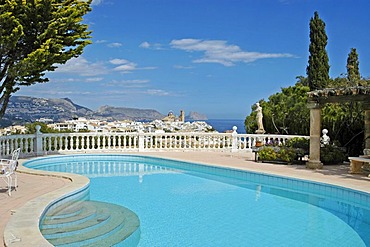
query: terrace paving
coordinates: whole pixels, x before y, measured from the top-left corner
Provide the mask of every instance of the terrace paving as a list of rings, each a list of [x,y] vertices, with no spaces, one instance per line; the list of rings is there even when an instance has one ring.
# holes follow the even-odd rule
[[[136,154],[194,162],[207,165],[212,165],[239,169],[272,174],[321,182],[342,186],[370,193],[370,178],[365,175],[353,174],[349,174],[349,164],[333,166],[325,166],[320,170],[312,170],[306,169],[304,165],[280,165],[254,162],[251,153],[235,153],[213,152],[146,152],[144,153],[132,153]],[[46,197],[50,194],[51,199],[56,197],[53,192],[67,188],[65,191],[75,187],[70,185],[78,182],[76,176],[72,179],[65,179],[66,176],[58,177],[45,176],[44,172],[38,171],[35,173],[43,173],[42,176],[31,174],[26,174],[22,172],[30,172],[27,168],[20,166],[18,174],[18,182],[19,186],[17,190],[13,192],[11,197],[9,197],[4,186],[4,183],[0,184],[0,201],[1,205],[0,210],[0,235],[1,239],[0,246],[4,245],[3,240],[3,234],[5,226],[14,213],[28,202],[40,196]],[[20,244],[16,244],[13,246],[23,246]],[[80,185],[86,183],[84,180]]]
[[[5,226],[14,213],[16,213],[18,208],[22,207],[25,203],[37,197],[60,188],[71,182],[67,179],[26,174],[18,173],[18,187],[16,191],[13,190],[11,196],[8,196],[7,190],[4,182],[1,183],[0,192],[0,236],[1,240],[0,242],[0,246],[4,246],[3,239],[3,235]]]

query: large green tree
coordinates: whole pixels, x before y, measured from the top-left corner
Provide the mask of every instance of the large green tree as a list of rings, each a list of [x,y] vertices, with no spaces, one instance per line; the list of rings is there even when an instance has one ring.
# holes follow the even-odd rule
[[[313,18],[311,18],[309,26],[310,26],[310,35],[309,56],[308,65],[306,71],[307,73],[310,90],[322,89],[326,87],[329,81],[329,59],[326,50],[327,40],[328,40],[325,29],[325,23],[320,18],[316,11]]]
[[[282,88],[281,91],[270,96],[267,101],[261,100],[260,103],[263,109],[263,114],[264,126],[267,133],[309,135],[309,110],[307,107],[307,93],[310,89],[307,85],[307,78],[299,77],[295,85],[286,88]],[[364,118],[362,104],[354,102],[338,103],[325,104],[322,110],[322,128],[328,129],[331,140],[337,145],[346,148],[348,154],[355,156],[360,155],[363,149],[364,131]],[[257,129],[255,117],[254,106],[252,106],[252,111],[250,115],[245,118],[245,127],[248,133],[253,133]],[[327,82],[329,87],[348,87],[348,82],[347,78],[339,78],[331,79]],[[364,85],[370,85],[370,80],[364,79],[360,82]]]
[[[69,59],[81,55],[85,46],[91,43],[87,24],[82,23],[84,15],[90,11],[91,0],[0,0],[0,106],[0,119],[4,114],[11,95],[20,89],[21,86],[26,86],[49,81],[44,72],[55,70],[59,64],[65,64]]]
[[[348,56],[347,61],[347,66],[346,64],[347,72],[347,78],[350,84],[350,85],[354,86],[357,85],[361,78],[359,68],[359,63],[358,56],[357,52],[355,48],[351,48],[351,50]]]
[[[260,104],[263,109],[263,113],[264,127],[267,133],[309,135],[309,110],[307,107],[307,94],[310,90],[307,85],[307,79],[303,77],[297,77],[298,80],[295,86],[291,86],[286,88],[282,88],[280,92],[274,94],[268,97],[268,101],[261,100]],[[247,133],[254,133],[256,127],[255,112],[254,111],[245,119],[245,125]],[[254,110],[254,105],[251,110]]]

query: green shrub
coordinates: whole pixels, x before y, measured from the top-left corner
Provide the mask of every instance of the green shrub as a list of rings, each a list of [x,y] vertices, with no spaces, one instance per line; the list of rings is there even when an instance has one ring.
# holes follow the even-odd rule
[[[259,153],[259,159],[269,161],[273,160],[277,160],[277,151],[275,151],[276,148],[265,146],[267,147],[263,147],[260,151],[259,149],[258,155]]]
[[[283,161],[285,161],[291,163],[296,157],[296,151],[294,149],[290,148],[283,148],[285,147],[281,148],[280,149],[278,152],[278,157]]]
[[[259,155],[259,159],[265,161],[284,161],[289,163],[293,161],[294,160],[296,156],[296,152],[293,148],[283,147],[274,147],[266,146],[261,149],[258,153]]]
[[[343,162],[347,158],[343,150],[336,146],[332,145],[326,145],[320,148],[320,159],[322,163],[327,165],[330,164],[339,164]]]
[[[310,140],[302,137],[297,137],[290,139],[286,142],[286,146],[289,147],[297,149],[301,149],[307,154],[308,154],[309,148]]]

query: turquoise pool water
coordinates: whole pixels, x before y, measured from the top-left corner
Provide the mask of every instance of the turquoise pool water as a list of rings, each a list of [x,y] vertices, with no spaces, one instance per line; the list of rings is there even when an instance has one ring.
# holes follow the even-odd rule
[[[124,155],[75,155],[36,159],[28,162],[24,166],[36,169],[78,173],[90,177],[90,200],[102,201],[121,205],[130,209],[137,214],[140,220],[140,240],[138,246],[343,246],[370,246],[370,194],[324,184],[222,168],[204,166],[185,162],[179,162],[162,159]]]

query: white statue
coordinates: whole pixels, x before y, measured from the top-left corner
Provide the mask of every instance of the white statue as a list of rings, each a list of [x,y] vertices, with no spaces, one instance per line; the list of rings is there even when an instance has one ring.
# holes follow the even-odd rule
[[[322,135],[323,134],[321,138],[320,137],[321,147],[322,147],[329,144],[330,142],[330,137],[327,135],[328,131],[327,129],[323,129],[322,131]]]
[[[256,103],[257,108],[256,109],[255,111],[257,112],[256,119],[257,124],[258,128],[255,132],[258,134],[264,134],[265,132],[263,125],[263,120],[262,122],[263,117],[262,108],[259,104],[260,103]]]

